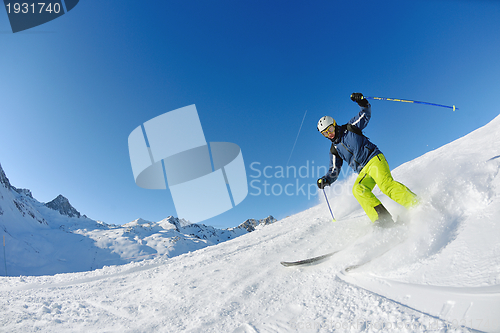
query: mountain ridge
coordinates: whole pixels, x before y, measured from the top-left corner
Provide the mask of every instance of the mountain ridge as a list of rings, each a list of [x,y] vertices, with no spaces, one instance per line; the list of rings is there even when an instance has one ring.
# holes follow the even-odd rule
[[[219,229],[201,224],[193,224],[181,218],[170,216],[158,222],[148,221],[140,218],[122,225],[116,225],[90,219],[72,206],[67,198],[60,194],[53,201],[42,203],[36,200],[29,189],[19,189],[12,185],[0,163],[0,229],[5,233],[7,246],[6,272],[0,271],[0,275],[46,275],[93,270],[111,265],[119,265],[160,255],[171,257],[230,240],[277,221],[272,215],[262,220],[249,219],[234,228]]]

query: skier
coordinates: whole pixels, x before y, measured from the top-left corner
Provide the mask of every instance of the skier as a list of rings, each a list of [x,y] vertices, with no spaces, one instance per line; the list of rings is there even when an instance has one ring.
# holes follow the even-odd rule
[[[384,156],[377,146],[362,134],[362,130],[366,127],[371,117],[371,106],[361,93],[353,93],[350,98],[360,106],[361,111],[345,125],[339,126],[332,117],[324,116],[318,122],[317,129],[332,142],[330,150],[330,166],[327,174],[318,180],[317,184],[320,189],[330,185],[337,180],[343,161],[347,162],[352,169],[359,174],[353,186],[353,194],[371,221],[383,227],[390,226],[394,223],[390,214],[380,201],[372,192],[373,188],[378,185],[382,192],[396,202],[407,208],[415,206],[418,202],[417,196],[406,186],[394,180],[390,172],[389,166]]]

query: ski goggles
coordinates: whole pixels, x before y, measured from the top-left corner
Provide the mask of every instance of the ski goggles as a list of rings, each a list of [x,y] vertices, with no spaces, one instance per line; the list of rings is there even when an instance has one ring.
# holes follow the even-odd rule
[[[329,125],[326,129],[321,132],[325,137],[328,137],[330,133],[334,133],[335,132],[335,128],[334,124],[330,124],[332,125]]]

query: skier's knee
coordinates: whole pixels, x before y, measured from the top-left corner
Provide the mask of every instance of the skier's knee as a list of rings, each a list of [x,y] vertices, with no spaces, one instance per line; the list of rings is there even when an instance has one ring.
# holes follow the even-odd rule
[[[363,197],[368,190],[366,187],[360,184],[355,184],[352,189],[353,194],[355,198],[359,198]]]

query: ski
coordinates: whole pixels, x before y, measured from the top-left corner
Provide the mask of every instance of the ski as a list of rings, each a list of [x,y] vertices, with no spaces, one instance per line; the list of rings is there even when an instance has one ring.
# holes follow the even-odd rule
[[[292,266],[296,266],[309,264],[321,261],[333,255],[340,251],[334,251],[334,252],[311,258],[297,261],[289,262],[282,261],[281,264],[286,267]]]
[[[349,272],[358,268],[371,261],[371,260],[360,264],[358,264],[349,266],[344,269],[344,272],[348,273]]]

